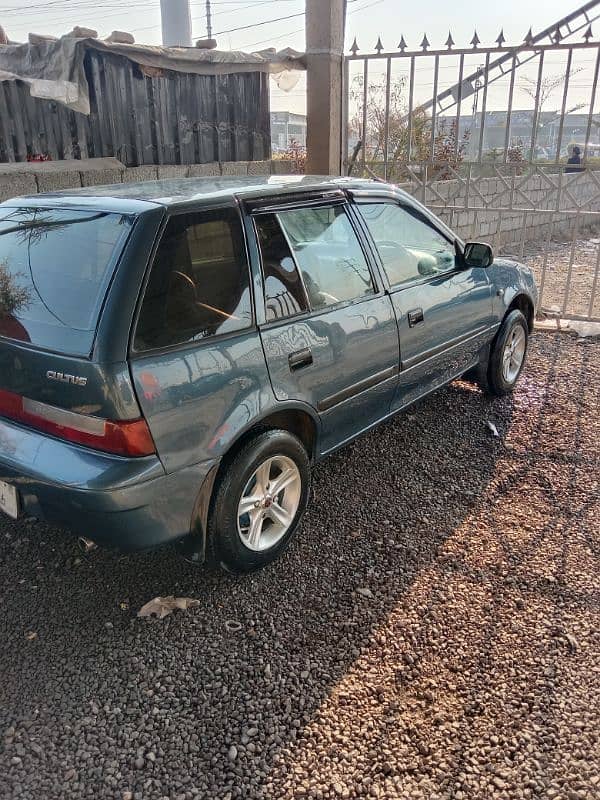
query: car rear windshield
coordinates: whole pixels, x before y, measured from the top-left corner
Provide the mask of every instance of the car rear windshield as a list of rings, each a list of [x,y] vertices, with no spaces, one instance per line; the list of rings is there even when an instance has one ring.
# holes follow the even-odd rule
[[[103,211],[42,208],[6,208],[0,208],[0,336],[26,342],[55,351],[76,355],[88,355],[91,350],[100,311],[113,270],[133,224],[133,217]]]

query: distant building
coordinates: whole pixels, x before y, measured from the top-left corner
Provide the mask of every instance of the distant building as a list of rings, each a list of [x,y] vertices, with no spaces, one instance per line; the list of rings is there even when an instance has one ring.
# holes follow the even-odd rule
[[[560,130],[561,115],[556,111],[542,111],[539,116],[536,140],[537,150],[546,152],[538,152],[537,156],[555,157]],[[488,111],[485,115],[483,146],[484,152],[496,149],[503,150],[506,138],[507,111]],[[510,119],[509,146],[521,145],[526,151],[530,147],[534,114],[533,110],[513,110]],[[585,138],[589,114],[571,113],[564,116],[561,143],[561,155],[565,156],[569,144],[573,141],[582,142]],[[481,111],[476,114],[461,115],[459,126],[460,137],[469,130],[470,152],[477,152],[481,129]],[[598,123],[594,117],[589,140],[590,144],[600,142]]]
[[[270,116],[271,132],[271,143],[273,152],[285,150],[294,142],[302,147],[306,147],[307,119],[305,115],[284,111],[279,112],[271,112]]]

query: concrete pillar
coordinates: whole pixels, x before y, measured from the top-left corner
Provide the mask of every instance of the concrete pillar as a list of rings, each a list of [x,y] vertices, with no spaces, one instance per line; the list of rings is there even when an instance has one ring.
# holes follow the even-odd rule
[[[174,46],[191,47],[192,41],[191,17],[190,12],[189,0],[160,0],[162,35],[162,42],[164,46]]]
[[[307,74],[307,174],[340,174],[341,162],[343,49],[345,0],[306,0],[306,50]]]

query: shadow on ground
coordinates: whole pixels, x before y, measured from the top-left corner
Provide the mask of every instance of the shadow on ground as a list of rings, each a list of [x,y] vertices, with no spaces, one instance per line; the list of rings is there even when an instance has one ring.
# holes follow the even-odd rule
[[[535,635],[519,661],[513,650],[524,642],[513,628],[516,595],[528,610],[545,603],[597,609],[597,588],[554,576],[569,573],[564,547],[555,565],[545,545],[549,537],[567,538],[575,514],[597,559],[597,538],[591,531],[592,495],[578,496],[574,484],[596,464],[587,440],[598,433],[586,412],[593,345],[579,346],[560,336],[536,337],[530,367],[514,399],[490,401],[468,384],[456,383],[327,460],[315,470],[313,501],[302,532],[278,564],[248,578],[234,578],[187,566],[171,550],[121,557],[98,551],[83,557],[67,536],[38,522],[0,526],[1,582],[0,731],[5,735],[0,774],[5,798],[121,798],[264,797],[312,796],[456,797],[474,760],[495,761],[477,751],[475,732],[485,734],[485,747],[503,726],[498,714],[518,695],[530,712],[547,713],[556,667],[543,684],[543,698],[528,685],[538,665],[545,664],[546,635]],[[134,612],[153,596],[171,593],[199,598],[201,607],[158,621],[137,619]],[[510,787],[514,758],[499,775],[492,771],[464,797],[489,797],[490,787]],[[557,616],[544,612],[545,631],[566,626]],[[496,440],[486,425],[492,419],[502,435]],[[491,688],[500,669],[506,689]],[[527,636],[542,624],[536,615]]]

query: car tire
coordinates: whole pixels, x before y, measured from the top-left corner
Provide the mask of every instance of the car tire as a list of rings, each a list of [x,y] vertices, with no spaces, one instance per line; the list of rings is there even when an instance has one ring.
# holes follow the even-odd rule
[[[488,365],[486,377],[486,388],[489,393],[495,396],[504,396],[512,391],[520,375],[524,365],[527,352],[529,336],[528,324],[523,314],[516,309],[506,315],[492,345]]]
[[[310,461],[304,446],[296,436],[284,430],[269,430],[258,434],[246,443],[227,464],[216,486],[208,518],[208,543],[212,562],[233,573],[246,573],[262,567],[276,559],[287,545],[299,527],[308,503],[311,478]]]

